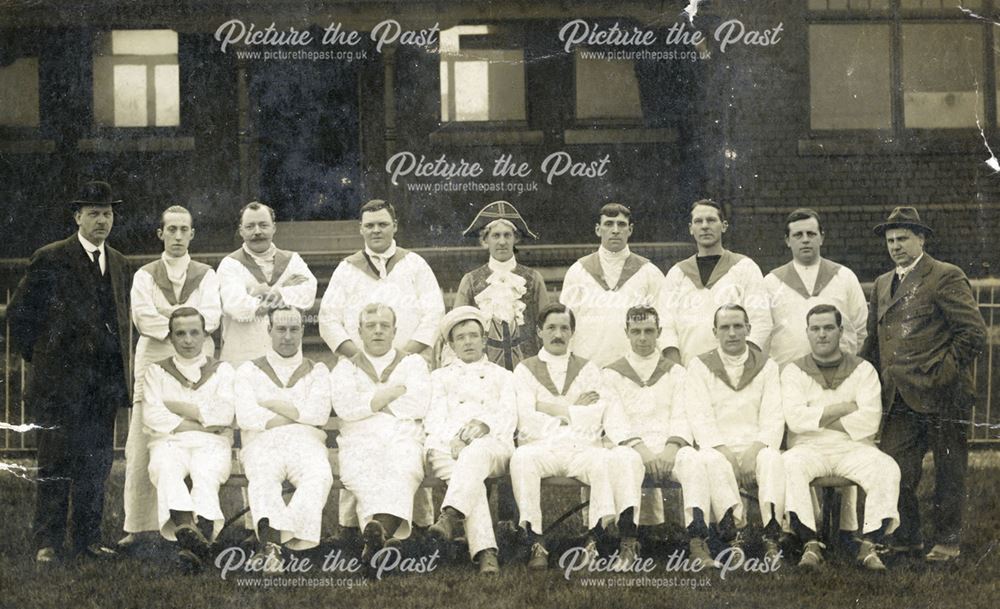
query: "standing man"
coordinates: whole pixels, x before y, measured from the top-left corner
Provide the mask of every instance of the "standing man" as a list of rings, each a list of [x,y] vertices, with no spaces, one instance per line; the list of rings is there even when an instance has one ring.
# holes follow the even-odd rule
[[[488,360],[485,354],[486,343],[485,328],[489,320],[478,308],[461,305],[444,316],[441,333],[457,357],[451,364],[431,372],[432,395],[425,423],[427,458],[435,476],[448,482],[439,520],[428,531],[439,540],[450,541],[459,522],[464,518],[470,556],[478,562],[480,573],[498,573],[497,545],[484,482],[487,478],[504,474],[514,447],[514,432],[517,422],[516,398],[512,372]]]
[[[753,328],[747,339],[758,351],[765,347],[771,331],[771,316],[762,274],[756,263],[746,256],[726,250],[722,244],[722,236],[728,228],[722,207],[713,201],[704,198],[692,204],[689,230],[697,245],[697,254],[674,265],[667,273],[660,294],[659,312],[664,318],[664,329],[661,345],[666,351],[666,355],[686,365],[701,354],[715,349],[718,345],[715,338],[713,314],[721,305],[738,304],[746,311],[749,318],[748,328]]]
[[[148,474],[149,457],[148,436],[143,431],[143,405],[145,370],[150,363],[167,359],[177,353],[169,337],[171,312],[188,306],[198,311],[205,323],[203,340],[199,342],[203,355],[214,357],[214,342],[210,336],[219,326],[221,315],[218,278],[211,266],[191,260],[189,246],[195,233],[190,212],[183,207],[174,205],[168,208],[161,215],[161,224],[156,236],[163,242],[164,250],[160,258],[142,267],[134,275],[131,293],[132,320],[141,335],[135,350],[133,406],[126,446],[126,466],[124,492],[125,530],[129,535],[118,544],[123,547],[134,540],[133,533],[160,530],[157,515],[157,498]]]
[[[778,365],[758,350],[749,347],[747,337],[752,331],[747,312],[739,304],[720,306],[715,314],[714,327],[718,347],[697,357],[689,363],[684,403],[695,441],[707,459],[710,468],[720,461],[728,462],[729,485],[749,489],[756,485],[763,530],[764,555],[773,563],[781,560],[777,542],[784,516],[785,476],[780,451],[785,425],[781,402],[781,389]],[[733,524],[737,528],[731,546],[739,549],[745,541],[743,533],[747,521],[741,501],[733,510],[727,511],[720,520],[720,528],[727,538]]]
[[[297,253],[279,249],[272,242],[276,231],[274,210],[268,206],[253,201],[241,209],[239,232],[244,241],[243,246],[222,260],[218,268],[222,309],[224,314],[222,322],[222,359],[235,365],[263,356],[271,342],[268,333],[268,317],[271,310],[292,306],[304,312],[313,306],[317,291],[317,280]]]
[[[128,346],[128,279],[126,258],[106,243],[114,222],[113,206],[119,204],[106,181],[87,181],[72,204],[78,233],[35,251],[8,308],[13,346],[32,367],[25,395],[39,424],[37,453],[38,475],[33,532],[37,567],[47,567],[58,560],[64,541],[71,494],[73,530],[72,553],[85,558],[111,558],[116,552],[100,544],[105,482],[113,459],[113,430],[117,408],[129,406]]]
[[[861,284],[851,270],[821,256],[824,234],[818,213],[813,210],[802,208],[789,213],[785,223],[785,242],[792,254],[792,260],[770,272],[764,280],[769,297],[772,325],[768,355],[781,366],[809,354],[811,350],[804,320],[807,312],[819,304],[834,305],[842,314],[841,351],[856,355],[867,336],[867,320],[868,310]]]
[[[936,478],[933,502],[934,546],[925,558],[931,562],[949,562],[959,557],[964,504],[970,412],[975,400],[973,365],[986,346],[986,328],[965,273],[954,265],[938,261],[924,252],[925,241],[933,230],[921,221],[916,208],[896,207],[885,222],[876,226],[873,232],[882,237],[897,268],[876,278],[870,301],[867,339],[861,353],[881,371],[882,399],[886,414],[880,448],[895,459],[901,470],[899,502],[900,526],[894,534],[893,548],[904,553],[923,551],[917,493],[923,458],[928,449],[933,450]]]
[[[791,527],[805,546],[799,566],[816,567],[822,562],[822,543],[818,540],[813,496],[809,485],[814,479],[825,476],[843,476],[862,487],[866,494],[863,536],[856,561],[865,568],[878,571],[886,568],[874,550],[884,534],[892,532],[899,524],[897,505],[899,488],[899,469],[894,460],[873,445],[881,419],[881,392],[877,373],[869,363],[857,356],[841,349],[842,315],[834,305],[820,304],[806,313],[807,333],[812,352],[784,367],[781,373],[783,411],[789,428],[788,449],[783,455],[786,478],[786,509]]]
[[[537,238],[513,205],[505,201],[496,201],[484,207],[462,235],[478,234],[481,245],[489,251],[489,262],[465,274],[460,282],[453,307],[474,306],[479,308],[488,319],[486,353],[489,360],[512,371],[521,360],[536,355],[538,349],[538,338],[532,326],[539,310],[548,304],[549,298],[544,279],[538,271],[519,265],[515,257],[515,245],[526,235]]]
[[[624,356],[629,350],[629,344],[621,329],[621,321],[630,307],[639,305],[656,306],[663,275],[659,269],[647,259],[630,252],[628,241],[634,228],[630,209],[618,203],[609,203],[601,208],[594,233],[602,240],[598,251],[583,257],[573,264],[566,273],[559,301],[573,310],[577,316],[579,327],[574,336],[573,352],[602,367]]]
[[[319,316],[320,335],[332,351],[347,358],[353,357],[362,348],[358,322],[362,310],[369,304],[378,303],[390,307],[395,315],[393,348],[407,354],[422,354],[430,361],[430,353],[423,353],[433,346],[445,309],[442,293],[432,270],[422,257],[397,245],[394,237],[398,227],[396,212],[391,203],[376,199],[364,204],[360,211],[360,232],[365,242],[364,249],[345,258],[335,269],[322,300]],[[358,527],[355,501],[349,492],[341,491],[339,495],[339,522],[348,539],[355,538]],[[417,495],[414,520],[416,525],[426,527],[434,522],[434,512],[430,489],[420,489]]]

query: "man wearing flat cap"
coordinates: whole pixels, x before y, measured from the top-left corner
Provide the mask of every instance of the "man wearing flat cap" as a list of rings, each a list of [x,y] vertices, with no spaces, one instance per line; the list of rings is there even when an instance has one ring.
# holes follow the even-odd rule
[[[512,371],[521,360],[537,355],[539,347],[538,338],[531,325],[538,312],[548,304],[549,298],[544,279],[538,271],[519,264],[515,256],[514,246],[525,236],[537,239],[515,207],[507,201],[496,201],[484,207],[462,235],[477,235],[483,247],[488,249],[490,256],[488,263],[464,274],[456,294],[454,306],[476,306],[486,317],[486,355],[491,361]]]
[[[108,558],[115,553],[101,544],[101,526],[104,498],[104,486],[113,458],[113,430],[117,408],[130,405],[128,368],[129,280],[125,256],[105,243],[114,223],[114,206],[118,204],[107,182],[93,181],[85,183],[71,204],[79,231],[70,237],[36,250],[7,310],[14,347],[31,366],[25,397],[38,423],[38,475],[33,533],[38,568],[49,566],[59,559],[65,536],[71,494],[73,530],[72,553],[83,558]]]
[[[876,278],[870,301],[868,320],[868,336],[861,352],[881,373],[884,421],[880,448],[895,459],[901,470],[899,501],[900,527],[895,531],[892,547],[900,553],[923,552],[917,493],[923,458],[929,448],[934,454],[936,484],[933,497],[934,546],[925,557],[930,562],[949,562],[959,557],[967,462],[969,418],[975,398],[973,365],[986,346],[986,328],[965,273],[955,265],[938,261],[923,251],[925,242],[933,230],[922,222],[916,208],[896,207],[885,222],[873,228],[877,236],[883,237],[896,268]]]

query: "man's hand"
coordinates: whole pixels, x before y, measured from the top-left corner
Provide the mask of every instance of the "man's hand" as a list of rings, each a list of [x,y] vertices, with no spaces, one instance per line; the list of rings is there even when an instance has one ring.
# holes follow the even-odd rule
[[[404,385],[395,384],[380,389],[376,391],[371,401],[370,406],[373,412],[378,412],[383,410],[393,401],[405,394],[407,390]]]
[[[258,401],[259,406],[294,421],[298,419],[299,415],[298,409],[289,401],[277,399]]]
[[[739,483],[742,488],[750,488],[756,482],[756,463],[758,454],[764,446],[761,442],[756,442],[739,456],[739,461],[740,465],[737,471],[737,478]]]
[[[676,457],[679,447],[674,444],[667,444],[661,452],[657,455],[655,460],[652,465],[658,472],[658,481],[664,481],[668,480],[674,468]]]
[[[451,441],[449,445],[451,455],[453,459],[457,460],[461,451],[467,446],[467,443],[458,436],[455,436]]]
[[[588,406],[597,403],[600,399],[600,395],[595,391],[587,391],[580,395],[574,403],[574,405]]]
[[[489,434],[489,427],[484,423],[478,420],[474,419],[469,421],[459,430],[458,437],[462,439],[466,444],[470,443],[474,440]]]
[[[283,287],[292,287],[306,283],[310,280],[303,275],[299,274],[293,274],[281,282]]]
[[[839,421],[839,419],[858,410],[858,404],[854,401],[849,402],[843,402],[827,405],[823,410],[819,424],[820,427],[831,428],[831,424]]]
[[[293,420],[280,414],[276,414],[266,423],[266,429],[270,429],[295,423],[296,421]]]
[[[258,283],[249,289],[248,294],[253,297],[260,297],[264,296],[270,292],[270,288],[267,284]]]
[[[197,421],[185,418],[174,428],[173,433],[177,433],[189,431],[208,431],[208,429],[206,428]]]
[[[187,419],[198,421],[200,420],[200,411],[196,405],[189,402],[178,400],[165,400],[163,403],[166,408],[172,413]]]

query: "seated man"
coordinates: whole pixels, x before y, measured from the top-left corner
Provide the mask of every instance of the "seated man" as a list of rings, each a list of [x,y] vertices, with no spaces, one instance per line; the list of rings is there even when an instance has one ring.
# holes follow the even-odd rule
[[[880,381],[874,367],[864,360],[841,349],[842,315],[834,305],[823,304],[811,308],[806,315],[807,333],[812,353],[785,365],[781,375],[784,414],[789,428],[788,449],[783,456],[786,479],[786,508],[792,529],[805,544],[800,566],[815,567],[822,562],[822,543],[817,540],[814,509],[809,487],[812,480],[824,476],[843,476],[858,484],[866,492],[863,537],[857,557],[859,563],[869,570],[885,570],[874,548],[884,534],[891,533],[899,524],[898,502],[900,471],[896,461],[875,447],[873,440],[878,430],[882,414]]]
[[[714,317],[714,332],[719,347],[694,358],[689,362],[685,405],[694,438],[702,453],[711,461],[726,460],[730,466],[728,473],[729,484],[747,489],[756,484],[764,535],[765,557],[773,564],[781,559],[778,543],[784,511],[785,477],[779,450],[784,432],[778,365],[746,342],[750,331],[749,317],[741,305],[727,304],[718,308]],[[742,549],[746,520],[742,501],[720,518],[720,532],[731,539],[731,547]]]
[[[326,444],[325,426],[330,412],[326,381],[327,367],[303,357],[301,350],[303,325],[301,312],[292,308],[278,308],[268,312],[271,345],[264,356],[242,364],[236,372],[236,417],[242,432],[243,445],[241,458],[248,483],[249,507],[260,544],[259,556],[264,560],[264,571],[268,573],[280,572],[283,566],[281,544],[295,551],[315,547],[320,539],[322,514],[333,480]],[[282,494],[282,483],[287,480],[296,488],[287,506]]]
[[[396,324],[395,312],[384,304],[369,304],[362,309],[358,319],[362,350],[340,361],[329,376],[329,386],[335,412],[344,421],[338,438],[340,474],[343,485],[357,499],[357,518],[363,530],[364,548],[361,562],[371,566],[371,559],[386,543],[388,536],[393,544],[410,536],[415,494],[424,478],[423,451],[424,432],[421,422],[426,413],[431,395],[430,376],[424,359],[418,354],[409,355],[393,347]]]
[[[205,319],[199,311],[191,307],[181,307],[170,313],[167,337],[176,355],[149,365],[144,376],[145,389],[142,416],[145,433],[149,436],[149,476],[156,490],[158,525],[163,538],[177,541],[183,549],[182,557],[196,567],[211,557],[209,538],[215,539],[225,520],[219,504],[219,488],[229,477],[231,468],[232,422],[234,414],[234,398],[232,391],[234,372],[231,366],[203,354],[203,346],[208,337]],[[191,480],[190,491],[184,480],[188,476]]]
[[[484,482],[487,478],[505,473],[514,447],[513,437],[517,421],[516,399],[512,373],[485,357],[486,340],[485,329],[490,321],[477,307],[461,306],[448,313],[443,320],[440,332],[457,357],[448,365],[431,373],[432,397],[425,423],[427,456],[435,476],[449,482],[438,521],[428,530],[431,535],[442,540],[451,540],[456,523],[464,517],[470,554],[479,564],[481,573],[498,573],[497,546]]]
[[[543,308],[538,317],[537,331],[544,345],[538,355],[521,362],[514,371],[518,413],[519,445],[510,462],[512,484],[521,519],[520,523],[532,544],[528,567],[534,569],[547,569],[548,553],[541,542],[542,526],[540,486],[543,477],[572,476],[590,486],[589,531],[584,547],[588,562],[597,557],[596,538],[604,524],[617,517],[621,535],[619,558],[622,564],[632,564],[639,550],[636,539],[644,466],[638,453],[628,447],[640,439],[629,435],[628,422],[612,392],[605,388],[600,370],[586,360],[569,352],[568,346],[575,329],[575,316],[566,305],[555,303]],[[614,447],[609,449],[602,444],[605,434]]]
[[[631,348],[626,356],[605,367],[604,374],[605,385],[615,393],[628,418],[630,436],[640,438],[633,446],[643,460],[646,474],[658,484],[670,479],[682,484],[684,519],[690,536],[689,545],[690,558],[699,558],[705,565],[719,566],[709,552],[706,541],[709,533],[706,520],[712,512],[721,514],[736,507],[741,501],[737,488],[730,483],[731,473],[729,465],[721,460],[709,460],[692,446],[693,441],[683,404],[686,374],[684,367],[669,360],[657,350],[661,329],[657,312],[653,307],[639,305],[629,308],[625,317],[625,332]],[[664,523],[663,494],[660,488],[643,489],[639,523],[641,532],[644,526]]]

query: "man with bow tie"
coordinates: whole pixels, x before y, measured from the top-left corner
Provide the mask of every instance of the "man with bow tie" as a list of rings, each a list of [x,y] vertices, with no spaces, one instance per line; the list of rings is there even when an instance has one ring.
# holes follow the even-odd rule
[[[986,328],[966,274],[957,266],[934,259],[924,251],[925,242],[932,232],[913,207],[896,207],[885,222],[875,226],[874,233],[883,238],[896,269],[877,277],[870,300],[867,338],[861,354],[876,366],[882,378],[882,401],[885,414],[880,448],[898,461],[901,472],[899,502],[900,526],[893,535],[892,548],[899,553],[923,553],[917,489],[922,473],[922,461],[929,448],[934,454],[936,480],[933,499],[934,546],[924,557],[931,562],[949,562],[959,557],[967,464],[969,421],[975,399],[974,362],[986,347]]]

